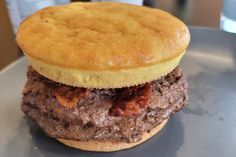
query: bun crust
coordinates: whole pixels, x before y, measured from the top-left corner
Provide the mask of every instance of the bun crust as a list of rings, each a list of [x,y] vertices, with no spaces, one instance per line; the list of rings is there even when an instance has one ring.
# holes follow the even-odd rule
[[[39,61],[28,56],[29,61],[33,68],[42,75],[54,81],[67,85],[79,87],[90,88],[117,88],[128,87],[152,81],[161,77],[167,74],[175,68],[178,64],[184,53],[177,57],[172,60],[167,61],[162,63],[146,67],[142,67],[131,69],[126,69],[114,71],[115,70],[97,71],[76,70],[74,69],[64,68],[52,65]]]
[[[177,66],[185,50],[189,43],[190,37],[188,29],[181,21],[168,13],[160,10],[139,6],[130,5],[122,3],[102,2],[97,3],[73,3],[68,5],[48,7],[37,12],[25,20],[20,26],[17,33],[17,43],[29,59],[35,70],[44,76],[55,81],[69,85],[96,88],[117,88],[139,84],[156,79],[164,75],[173,70],[173,66]],[[130,78],[138,77],[135,75],[140,75],[138,80]]]
[[[164,127],[168,120],[168,119],[164,121],[163,122],[153,129],[148,133],[147,132],[143,134],[142,138],[140,141],[133,143],[118,142],[104,141],[85,141],[87,142],[69,140],[60,138],[57,138],[57,140],[66,145],[70,147],[88,151],[105,152],[109,152],[121,150],[130,148],[142,143],[150,138],[156,134]]]

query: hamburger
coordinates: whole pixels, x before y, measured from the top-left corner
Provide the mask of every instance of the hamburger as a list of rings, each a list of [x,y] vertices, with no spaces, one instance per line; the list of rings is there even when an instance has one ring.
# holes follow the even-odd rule
[[[22,22],[18,30],[16,41],[28,59],[30,64],[27,74],[28,79],[23,90],[22,110],[29,117],[34,120],[47,135],[71,147],[91,151],[115,151],[132,147],[144,142],[162,129],[172,115],[187,105],[187,82],[184,74],[178,65],[185,52],[190,40],[189,32],[185,24],[170,14],[160,10],[146,7],[117,3],[102,2],[98,3],[74,3],[67,5],[48,7],[37,12]]]

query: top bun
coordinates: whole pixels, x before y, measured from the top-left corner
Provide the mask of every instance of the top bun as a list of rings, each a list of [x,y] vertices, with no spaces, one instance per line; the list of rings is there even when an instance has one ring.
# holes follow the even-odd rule
[[[131,86],[151,81],[165,75],[174,69],[179,63],[189,43],[190,39],[188,28],[178,19],[166,12],[156,9],[119,3],[103,2],[97,3],[73,3],[68,5],[48,7],[37,12],[23,21],[18,30],[17,35],[17,42],[20,47],[28,58],[34,69],[42,75],[54,81],[68,85],[90,88],[117,88]]]

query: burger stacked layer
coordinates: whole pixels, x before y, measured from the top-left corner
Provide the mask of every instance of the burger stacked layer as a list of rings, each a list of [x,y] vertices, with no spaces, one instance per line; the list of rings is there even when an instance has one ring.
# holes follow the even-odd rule
[[[131,142],[136,142],[140,140],[144,132],[148,132],[162,122],[167,119],[176,112],[187,105],[187,84],[186,79],[179,67],[177,68],[165,76],[157,80],[147,83],[141,85],[116,89],[89,89],[64,85],[50,80],[42,76],[31,68],[29,68],[28,75],[28,79],[23,94],[24,94],[22,106],[23,111],[39,124],[40,127],[50,136],[56,138],[64,138],[74,140],[87,141],[92,139],[95,140],[105,140]]]
[[[85,150],[96,151],[114,151],[129,148],[141,143],[153,136],[166,124],[168,118],[187,105],[187,79],[178,65],[189,43],[190,37],[187,27],[180,21],[171,15],[161,10],[119,3],[73,3],[68,5],[51,7],[43,9],[30,16],[21,24],[17,33],[17,42],[30,62],[27,74],[28,78],[23,93],[22,109],[25,114],[36,122],[41,129],[48,135],[69,146]]]

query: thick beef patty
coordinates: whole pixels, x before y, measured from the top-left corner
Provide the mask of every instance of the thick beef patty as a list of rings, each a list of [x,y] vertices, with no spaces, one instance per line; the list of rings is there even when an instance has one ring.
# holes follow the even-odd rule
[[[179,67],[175,68],[172,72],[161,78],[148,83],[136,86],[117,89],[90,89],[68,86],[50,80],[42,76],[31,67],[30,67],[27,74],[28,79],[23,92],[22,110],[38,124],[44,131],[47,135],[56,138],[61,138],[84,141],[91,140],[97,140],[135,142],[140,140],[143,133],[149,131],[178,111],[183,107],[187,105],[187,83],[186,78]]]

